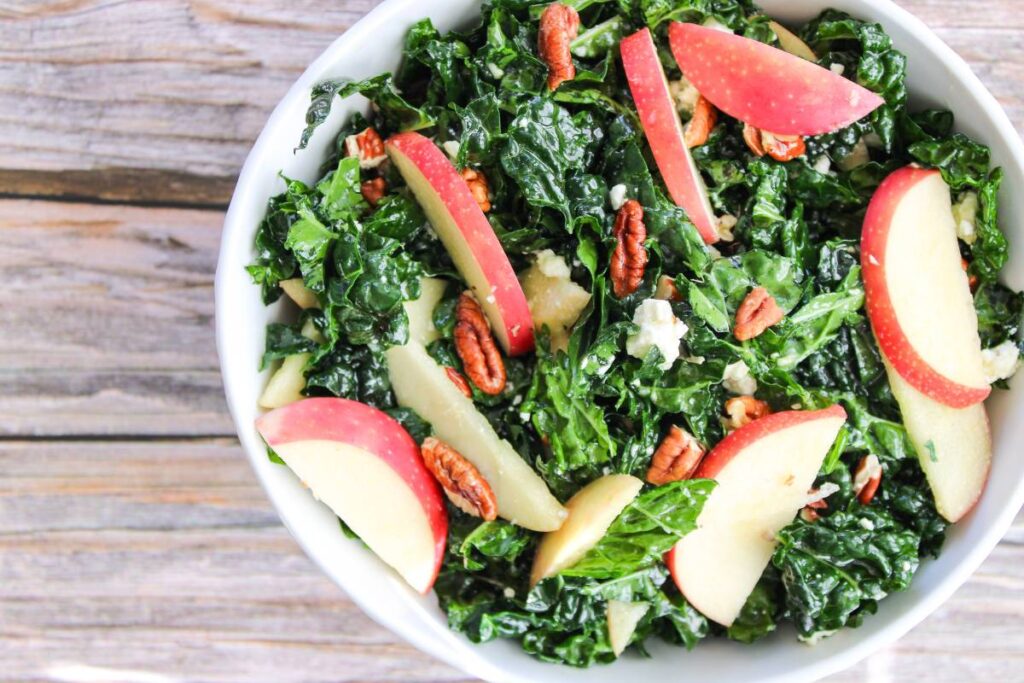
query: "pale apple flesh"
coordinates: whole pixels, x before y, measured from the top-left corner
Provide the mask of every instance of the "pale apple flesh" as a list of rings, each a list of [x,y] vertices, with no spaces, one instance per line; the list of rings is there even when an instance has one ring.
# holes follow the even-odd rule
[[[302,393],[306,386],[305,369],[311,354],[305,353],[299,353],[284,358],[280,365],[272,375],[258,401],[260,407],[271,409],[282,407],[305,398]],[[301,331],[302,335],[318,343],[322,343],[322,337],[312,321],[308,320],[304,325]]]
[[[650,604],[643,602],[627,602],[616,600],[609,600],[607,605],[606,614],[610,645],[615,656],[619,657],[628,645],[640,621],[650,608]]]
[[[571,280],[547,276],[535,263],[521,275],[521,283],[529,305],[535,329],[541,329],[546,326],[550,334],[550,345],[552,350],[564,350],[568,346],[569,331],[591,300],[591,294],[582,287]]]
[[[320,308],[319,301],[315,292],[306,287],[302,278],[291,278],[293,279],[283,280],[279,282],[280,287],[291,300],[302,309]]]
[[[962,408],[954,408],[939,402],[922,393],[907,382],[885,361],[891,391],[899,404],[904,423],[932,492],[938,512],[950,522],[957,522],[972,509],[981,495],[987,481],[991,463],[992,445],[988,418],[984,404],[980,403]]]
[[[426,346],[438,339],[440,335],[433,322],[433,311],[444,295],[447,285],[446,281],[435,278],[424,277],[420,279],[420,295],[417,299],[404,302],[403,307],[407,316],[409,328],[409,339]]]
[[[514,271],[494,231],[467,185],[446,155],[429,139],[417,133],[409,132],[392,136],[385,145],[389,156],[411,189],[460,273],[472,289],[489,321],[496,339],[509,355],[522,355],[534,348],[533,326],[527,301]]]
[[[866,311],[880,348],[895,369],[910,385],[938,401],[957,408],[982,402],[991,392],[983,367],[977,317],[966,273],[963,269],[952,211],[950,191],[939,171],[907,167],[893,172],[876,190],[865,217],[861,241],[861,257],[866,299]]]
[[[796,56],[811,62],[816,62],[818,58],[814,52],[806,43],[790,30],[781,24],[775,21],[770,21],[769,25],[775,33],[783,50]]]
[[[703,460],[693,478],[713,478],[718,484],[708,498],[698,520],[698,528],[682,538],[666,556],[666,562],[679,589],[690,603],[709,619],[725,626],[732,624],[763,573],[775,549],[777,532],[790,523],[802,507],[825,458],[846,418],[841,405],[817,411],[784,411],[756,420],[726,436]]]
[[[379,410],[358,402],[337,398],[314,398],[294,403],[266,414],[255,425],[265,441],[307,487],[355,532],[378,557],[397,571],[413,588],[422,593],[430,591],[438,572],[446,548],[447,512],[437,484],[424,465],[417,445],[400,424]]]
[[[811,136],[832,132],[845,127],[869,114],[885,102],[880,96],[835,73],[812,62],[756,40],[697,25],[674,22],[669,26],[669,39],[672,52],[684,75],[714,106],[729,115],[759,129],[779,135]]]
[[[702,177],[685,142],[684,133],[650,30],[645,28],[621,41],[620,50],[627,81],[648,142],[663,180],[674,203],[683,209],[706,243],[711,244],[718,241],[717,221]]]
[[[597,479],[581,489],[564,505],[569,514],[563,525],[557,530],[545,534],[538,546],[531,571],[530,581],[533,586],[541,580],[554,575],[578,562],[592,548],[598,543],[621,512],[637,496],[644,484],[639,478],[624,474],[610,474]]]

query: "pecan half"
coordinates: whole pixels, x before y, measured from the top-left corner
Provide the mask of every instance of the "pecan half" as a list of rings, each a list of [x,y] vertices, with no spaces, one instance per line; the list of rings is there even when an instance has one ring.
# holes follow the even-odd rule
[[[540,57],[549,67],[548,87],[553,92],[562,82],[573,79],[576,74],[569,45],[577,36],[580,24],[579,15],[575,8],[558,3],[551,3],[541,15],[538,39]]]
[[[456,387],[462,393],[468,398],[472,398],[472,393],[471,388],[464,376],[452,367],[448,366],[444,368],[449,379]]]
[[[474,198],[483,212],[487,212],[491,210],[491,205],[489,195],[489,186],[486,178],[482,172],[466,167],[460,173],[461,177],[465,180]]]
[[[494,395],[501,393],[506,384],[506,372],[503,360],[498,349],[487,320],[479,304],[471,294],[464,292],[460,297],[456,306],[454,336],[456,351],[463,363],[464,369],[470,380],[484,393]]]
[[[882,473],[882,467],[876,455],[870,454],[865,456],[860,460],[854,473],[853,490],[859,502],[863,505],[868,505],[876,494],[880,484]]]
[[[375,208],[387,191],[387,184],[384,178],[377,177],[363,182],[359,188],[364,199],[371,207]]]
[[[734,335],[737,340],[744,341],[757,337],[770,327],[781,321],[784,317],[784,312],[764,287],[755,287],[745,298],[739,307],[736,314],[736,324],[734,330]]]
[[[761,130],[746,123],[743,130],[743,137],[748,147],[752,153],[759,157],[767,155],[776,160],[782,162],[789,161],[805,154],[807,149],[804,140],[801,136],[778,135]]]
[[[455,506],[468,514],[491,521],[497,518],[497,503],[495,495],[490,486],[474,465],[451,446],[433,437],[427,437],[420,448],[425,465],[441,485],[447,496]]]
[[[823,499],[808,504],[800,511],[800,516],[804,521],[811,522],[817,521],[820,517],[819,510],[828,509],[828,503]]]
[[[705,454],[705,450],[693,435],[677,426],[673,425],[668,433],[655,451],[646,475],[647,482],[655,486],[691,478],[694,472]]]
[[[767,402],[745,395],[731,398],[725,402],[724,409],[728,417],[723,421],[723,425],[730,430],[734,430],[744,426],[756,420],[771,414],[771,409]]]
[[[675,279],[667,275],[661,275],[658,280],[653,298],[657,299],[666,300],[672,302],[680,302],[684,300],[683,296],[679,291],[675,284]]]
[[[374,128],[368,127],[359,133],[346,137],[345,144],[346,156],[358,157],[361,169],[374,169],[387,159],[383,140]]]
[[[620,298],[627,296],[637,290],[642,281],[648,258],[648,254],[644,244],[647,237],[647,232],[643,220],[644,210],[638,201],[631,199],[625,202],[618,212],[613,233],[617,242],[611,258],[610,271],[614,293]]]
[[[701,95],[697,100],[691,120],[687,124],[684,131],[684,140],[687,147],[692,148],[705,144],[710,134],[717,122],[717,109],[705,98]]]

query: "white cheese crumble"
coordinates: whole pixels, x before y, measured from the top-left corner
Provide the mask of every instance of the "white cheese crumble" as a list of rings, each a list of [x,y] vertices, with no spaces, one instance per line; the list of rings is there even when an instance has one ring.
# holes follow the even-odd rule
[[[741,395],[752,395],[756,393],[758,387],[756,379],[750,373],[749,367],[741,360],[726,366],[723,377],[722,383],[724,388],[734,394]]]
[[[826,482],[819,488],[808,493],[807,497],[804,504],[805,506],[813,504],[825,499],[829,496],[839,491],[840,487],[836,484],[832,482]]]
[[[829,69],[834,73],[841,76],[845,73],[845,65],[838,63],[831,63]]]
[[[1011,377],[1017,370],[1020,361],[1018,348],[1013,341],[1007,341],[995,347],[982,350],[982,367],[988,382],[990,383]]]
[[[505,73],[503,69],[493,63],[489,62],[485,65],[493,79],[497,80],[503,78]]]
[[[566,280],[570,279],[571,272],[564,258],[550,249],[545,249],[536,253],[536,264],[541,273],[548,277],[553,278]]]
[[[623,206],[626,201],[627,187],[623,184],[617,184],[610,189],[608,195],[609,202],[613,210],[618,211]]]
[[[816,172],[823,175],[828,174],[831,168],[831,160],[825,155],[821,155],[814,161],[813,167]]]
[[[678,112],[692,113],[695,109],[700,96],[699,92],[685,77],[678,80],[669,82],[669,90]]]
[[[861,518],[859,521],[859,525],[866,530],[871,531],[875,529],[875,526],[873,521],[867,518]]]
[[[514,589],[510,587],[505,587],[503,590],[503,594],[507,599],[511,599],[515,597],[516,593]]]
[[[954,220],[956,225],[957,237],[969,245],[973,244],[977,240],[976,225],[979,203],[979,198],[977,192],[967,192],[961,196],[960,200],[952,207]]]
[[[443,143],[442,147],[451,160],[455,161],[459,153],[461,145],[459,141],[450,140]]]
[[[673,314],[670,303],[664,300],[646,299],[640,303],[633,315],[633,323],[641,327],[637,333],[629,335],[626,340],[626,352],[632,356],[641,359],[645,358],[652,348],[657,348],[663,359],[660,367],[664,370],[669,369],[680,355],[680,343],[689,328]]]
[[[722,254],[718,249],[711,245],[708,245],[707,248],[709,253],[713,260],[717,260],[723,258]]]
[[[716,226],[716,232],[721,241],[730,242],[735,239],[734,235],[732,231],[738,223],[737,217],[730,214],[725,214],[717,219]]]

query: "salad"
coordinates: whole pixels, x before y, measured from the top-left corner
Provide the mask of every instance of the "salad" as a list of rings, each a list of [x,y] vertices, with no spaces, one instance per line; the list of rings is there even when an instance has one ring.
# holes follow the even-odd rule
[[[328,81],[315,86],[299,148],[305,148],[338,99],[362,94],[372,105],[367,115],[352,115],[331,139],[317,183],[285,178],[257,231],[251,275],[268,305],[285,296],[295,322],[268,325],[262,370],[277,364],[259,403],[270,410],[256,423],[273,460],[287,466],[341,519],[340,532],[357,537],[415,589],[435,594],[451,628],[477,643],[506,637],[540,660],[583,666],[613,661],[628,647],[642,654],[651,637],[690,648],[711,637],[750,643],[787,624],[808,644],[864,621],[887,595],[907,588],[922,560],[940,553],[947,527],[969,513],[986,483],[992,448],[983,400],[1017,370],[1023,297],[998,282],[1008,254],[996,203],[1003,172],[991,167],[988,148],[955,131],[953,112],[908,108],[904,58],[881,27],[830,9],[803,26],[784,28],[747,0],[488,0],[475,27],[442,35],[427,19],[411,26],[398,71],[361,81]]]

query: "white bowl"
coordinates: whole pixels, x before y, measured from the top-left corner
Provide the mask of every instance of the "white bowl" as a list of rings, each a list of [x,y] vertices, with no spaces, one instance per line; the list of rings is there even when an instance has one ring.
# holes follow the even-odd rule
[[[844,630],[812,648],[796,642],[794,631],[786,628],[752,647],[715,639],[702,642],[694,652],[657,643],[649,660],[629,655],[613,665],[581,670],[541,663],[526,656],[515,642],[499,641],[479,646],[448,630],[434,596],[418,596],[367,550],[340,534],[335,517],[310,496],[287,469],[270,462],[254,426],[258,396],[267,376],[255,372],[264,344],[264,326],[279,314],[277,306],[265,308],[243,267],[251,260],[253,235],[269,197],[284,189],[277,173],[312,182],[343,118],[367,105],[364,99],[337,103],[327,123],[317,132],[307,150],[294,155],[313,83],[332,77],[364,78],[397,67],[406,28],[428,15],[442,31],[470,23],[478,14],[479,0],[387,0],[339,38],[305,72],[274,111],[246,161],[226,217],[216,281],[216,306],[218,346],[228,402],[244,449],[282,519],[309,556],[371,617],[424,651],[485,680],[522,683],[699,680],[709,683],[797,682],[814,680],[849,666],[904,634],[946,600],[973,572],[1003,536],[1024,500],[1024,462],[1014,445],[1024,442],[1024,421],[1014,419],[1024,411],[1024,389],[1000,393],[989,402],[996,448],[991,478],[979,505],[965,521],[951,529],[941,558],[924,562],[909,590],[882,601],[878,615],[869,616],[861,628]],[[965,63],[918,20],[888,0],[818,0],[796,3],[785,0],[761,0],[766,12],[783,20],[804,21],[829,5],[881,23],[908,58],[908,86],[916,106],[943,106],[955,111],[959,130],[992,147],[994,163],[1007,170],[1001,200],[1001,223],[1014,247],[1007,281],[1018,289],[1024,285],[1024,147],[1003,111]]]

